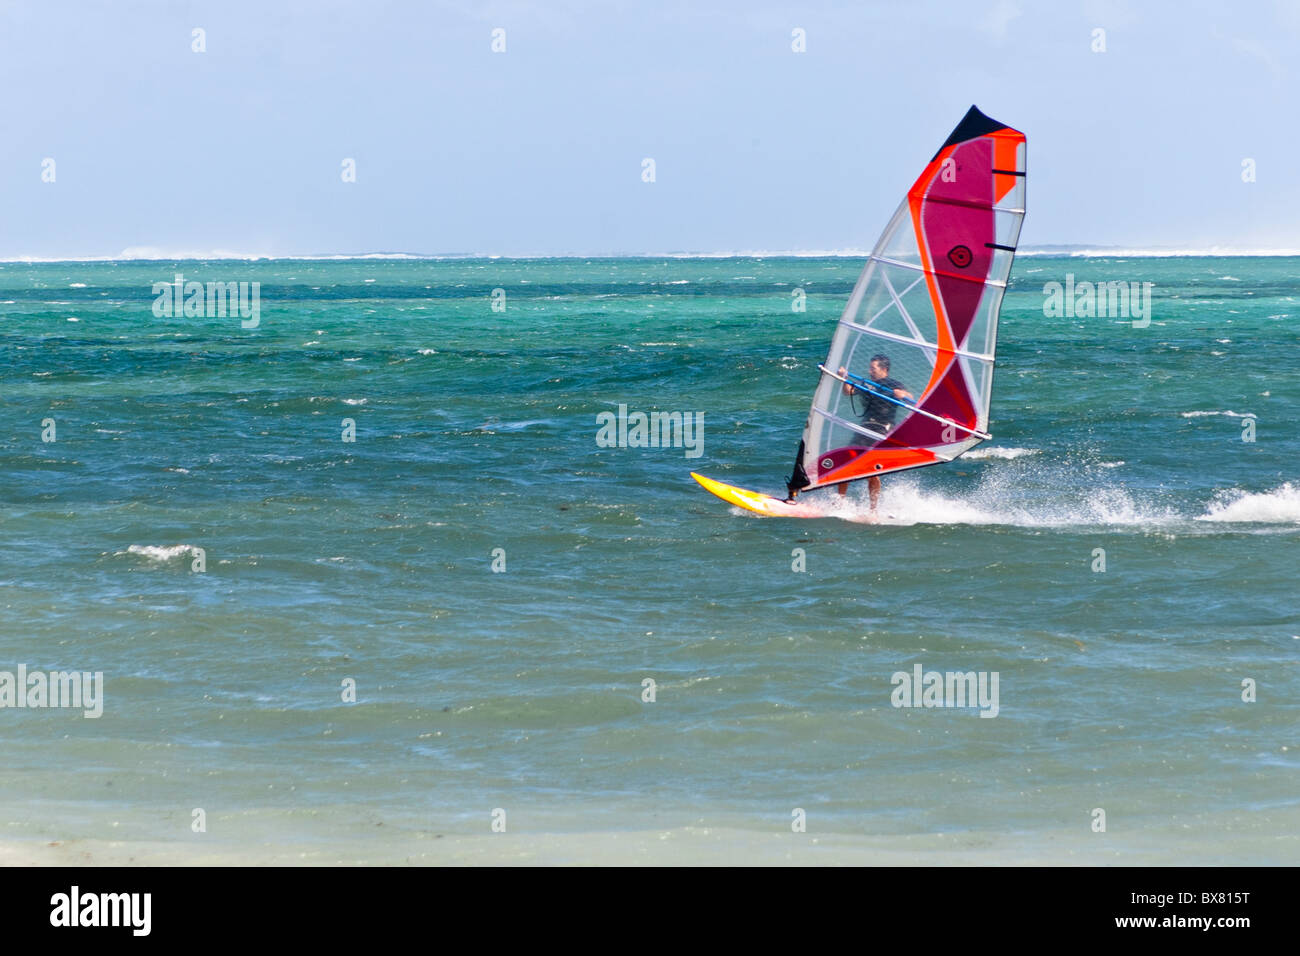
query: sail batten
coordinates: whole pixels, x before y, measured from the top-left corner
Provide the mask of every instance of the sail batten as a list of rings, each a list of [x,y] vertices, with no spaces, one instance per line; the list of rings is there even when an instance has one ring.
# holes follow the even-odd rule
[[[790,488],[794,492],[952,460],[987,438],[999,313],[1025,210],[1025,135],[971,108],[907,192],[872,251],[835,330],[802,437]]]
[[[936,343],[928,342],[922,339],[910,338],[869,328],[855,323],[851,320],[841,319],[840,323],[876,337],[893,341],[919,346],[931,351],[937,351],[969,358],[981,361],[994,362],[994,354],[982,354],[961,349],[947,348],[940,346]]]
[[[994,286],[1005,287],[1005,281],[985,279],[929,269],[918,265],[876,256],[870,256],[869,259],[897,267],[934,275],[938,275],[963,281],[974,282]]]

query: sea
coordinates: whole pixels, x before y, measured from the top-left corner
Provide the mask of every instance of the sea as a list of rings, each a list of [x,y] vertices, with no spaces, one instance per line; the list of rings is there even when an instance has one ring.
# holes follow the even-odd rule
[[[833,519],[765,520],[710,496],[689,473],[781,495],[833,330],[864,262],[846,255],[508,259],[400,257],[0,262],[0,844],[39,861],[452,862],[815,861],[1300,864],[1300,258],[1028,255],[1017,258],[1001,314],[989,440],[953,463],[884,477],[879,524],[846,521],[868,508],[859,482]],[[250,314],[166,305],[174,282],[248,283]],[[692,424],[653,446],[605,426],[658,411]],[[69,683],[33,697],[33,674],[79,674],[80,702]],[[1132,301],[1085,304],[1082,288],[1133,289]]]

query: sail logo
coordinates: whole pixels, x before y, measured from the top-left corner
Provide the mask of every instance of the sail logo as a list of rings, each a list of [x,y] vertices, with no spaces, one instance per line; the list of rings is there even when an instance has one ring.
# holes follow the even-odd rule
[[[56,927],[130,927],[134,936],[148,936],[151,931],[151,893],[82,893],[77,885],[72,885],[69,893],[57,893],[51,896],[50,925]]]
[[[995,718],[999,712],[999,672],[950,672],[924,671],[922,665],[917,662],[911,672],[899,671],[892,675],[891,705],[896,708],[978,708],[980,718]]]
[[[596,414],[596,423],[599,427],[596,436],[596,446],[604,448],[683,448],[685,458],[698,458],[703,454],[704,412],[628,412],[627,404],[619,404],[617,413],[605,411]]]
[[[1122,281],[1115,280],[1095,283],[1088,281],[1076,282],[1073,273],[1068,273],[1064,283],[1049,280],[1043,287],[1044,298],[1043,315],[1048,318],[1112,318],[1131,319],[1134,328],[1145,328],[1150,324],[1152,282]]]
[[[260,320],[260,282],[210,282],[185,281],[183,274],[176,273],[172,282],[155,282],[151,288],[155,298],[152,310],[156,318],[192,317],[196,318],[241,317],[241,328],[250,329],[258,327]]]
[[[101,717],[103,712],[103,672],[56,671],[47,673],[38,671],[29,674],[25,664],[20,664],[16,672],[0,671],[0,709],[12,708],[19,709],[64,708],[83,709],[83,717],[93,719]]]

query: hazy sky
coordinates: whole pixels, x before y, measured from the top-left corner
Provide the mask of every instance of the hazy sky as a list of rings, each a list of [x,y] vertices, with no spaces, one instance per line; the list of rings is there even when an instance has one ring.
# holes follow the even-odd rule
[[[68,2],[0,0],[0,79],[8,92],[0,135],[0,258],[116,255],[127,249],[293,255],[387,251],[513,255],[869,249],[907,187],[971,103],[1028,134],[1028,211],[1021,243],[1300,249],[1300,2],[1036,2],[1009,0],[934,3],[598,2],[241,2]],[[357,182],[341,181],[343,159],[356,159]],[[492,53],[492,29],[505,29],[506,52]],[[793,29],[806,30],[806,53],[791,51]],[[206,31],[206,53],[191,52],[195,27]],[[656,182],[642,182],[642,160],[654,158]],[[1254,159],[1256,182],[1242,182],[1244,159]],[[53,184],[41,181],[46,158],[55,160]],[[1096,29],[1104,30],[1105,52],[1094,52]]]

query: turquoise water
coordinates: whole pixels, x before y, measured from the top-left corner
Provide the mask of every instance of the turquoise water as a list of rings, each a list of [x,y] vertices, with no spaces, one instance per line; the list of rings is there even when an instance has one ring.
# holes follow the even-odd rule
[[[212,840],[365,844],[380,823],[396,846],[438,833],[487,833],[493,807],[507,809],[510,832],[607,831],[702,825],[788,833],[794,806],[820,834],[1088,834],[1094,808],[1105,808],[1112,849],[1156,833],[1161,848],[1229,862],[1300,862],[1294,835],[1300,798],[1300,621],[1294,596],[1300,544],[1300,276],[1300,259],[1093,259],[1035,256],[1018,259],[1003,311],[989,442],[956,463],[885,478],[882,525],[764,520],[737,512],[696,486],[690,470],[768,492],[783,488],[833,326],[862,263],[851,258],[0,263],[1,669],[103,671],[104,716],[61,710],[0,709],[6,771],[0,797],[6,838],[192,841],[191,808],[204,807]],[[155,318],[151,286],[178,273],[201,281],[260,281],[260,325],[244,330],[237,318]],[[999,673],[1000,712],[891,707],[892,674],[923,668]],[[1046,317],[1043,284],[1084,279],[1153,282],[1152,320]],[[704,413],[703,450],[599,447],[596,415],[618,408]],[[1244,831],[1266,840],[1248,861],[1233,850]],[[807,291],[807,312],[791,311],[793,289]],[[1244,678],[1257,681],[1257,702],[1241,701]],[[346,678],[356,680],[357,703],[341,700]]]

